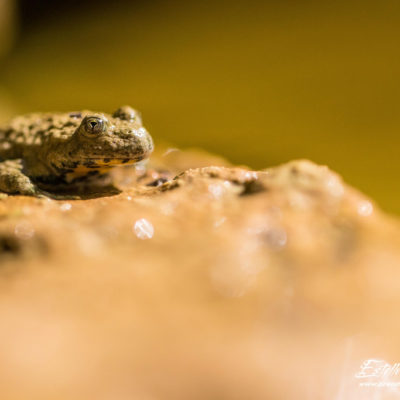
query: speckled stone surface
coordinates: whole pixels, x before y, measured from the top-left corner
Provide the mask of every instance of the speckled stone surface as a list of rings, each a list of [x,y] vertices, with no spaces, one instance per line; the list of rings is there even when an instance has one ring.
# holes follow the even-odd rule
[[[378,357],[393,363],[400,361],[398,313],[400,281],[399,222],[383,214],[373,201],[345,184],[339,176],[326,168],[307,161],[297,161],[260,171],[232,166],[220,158],[200,152],[169,149],[156,153],[148,166],[127,167],[113,176],[122,193],[85,200],[53,200],[11,196],[0,200],[0,313],[2,324],[0,331],[0,386],[3,399],[264,399],[370,399],[374,392],[359,385],[359,379],[354,377],[364,360]],[[394,388],[379,392],[382,400],[395,398],[400,394]]]

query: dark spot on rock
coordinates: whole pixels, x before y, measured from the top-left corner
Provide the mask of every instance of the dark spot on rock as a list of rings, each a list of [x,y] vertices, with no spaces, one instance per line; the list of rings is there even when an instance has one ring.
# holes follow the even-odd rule
[[[41,256],[49,252],[49,247],[47,242],[43,236],[37,234],[32,238],[28,240],[18,238],[10,232],[4,231],[0,233],[0,260],[4,258],[27,257],[37,256]]]
[[[211,178],[219,178],[219,174],[217,172],[213,171],[207,171],[207,175]]]
[[[185,175],[185,172],[181,172],[180,174],[176,175],[173,179],[173,180],[177,180]]]
[[[122,160],[122,164],[126,163],[132,160],[130,158],[126,158]]]
[[[240,194],[240,196],[245,196],[259,193],[263,191],[266,191],[267,189],[262,183],[256,180],[253,180],[242,183],[243,187],[243,190]]]
[[[16,238],[10,235],[4,234],[0,234],[0,256],[7,255],[17,255],[21,253],[22,251],[21,245],[20,241]]]
[[[163,184],[169,180],[167,179],[162,177],[160,178],[159,178],[151,182],[146,185],[147,186],[157,187],[162,185]]]
[[[109,163],[111,160],[111,158],[104,158],[104,163]]]
[[[178,188],[182,185],[181,184],[179,180],[171,180],[173,181],[168,181],[163,184],[159,186],[159,190],[162,192],[169,190],[173,190]]]

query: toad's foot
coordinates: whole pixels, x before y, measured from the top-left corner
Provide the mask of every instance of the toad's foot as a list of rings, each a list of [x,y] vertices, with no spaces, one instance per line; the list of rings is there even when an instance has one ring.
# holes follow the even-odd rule
[[[28,196],[47,197],[47,193],[44,192],[35,185],[28,176],[23,173],[23,165],[22,160],[18,159],[14,160],[9,160],[0,162],[0,192],[4,192],[8,194],[19,194]]]

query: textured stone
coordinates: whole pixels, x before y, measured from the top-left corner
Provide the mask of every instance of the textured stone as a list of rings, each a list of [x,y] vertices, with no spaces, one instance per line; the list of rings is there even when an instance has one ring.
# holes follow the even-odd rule
[[[202,152],[170,150],[156,154],[147,170],[142,166],[121,170],[115,174],[115,183],[123,190],[120,194],[92,199],[56,201],[14,196],[0,200],[0,256],[1,270],[0,313],[2,324],[0,332],[0,388],[4,399],[209,399],[293,399],[366,398],[374,391],[359,386],[355,375],[364,359],[381,357],[391,363],[400,362],[398,313],[400,278],[399,226],[397,221],[383,214],[374,202],[344,183],[340,177],[327,168],[305,161],[297,161],[260,171],[230,166],[226,161]],[[399,392],[382,389],[381,399],[395,398]]]

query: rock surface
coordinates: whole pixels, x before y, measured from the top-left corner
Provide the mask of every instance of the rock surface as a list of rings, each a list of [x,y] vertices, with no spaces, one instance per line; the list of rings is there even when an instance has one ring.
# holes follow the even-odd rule
[[[359,387],[360,378],[354,378],[364,359],[381,358],[392,364],[400,361],[398,310],[400,295],[400,228],[398,222],[383,214],[372,201],[342,182],[341,178],[327,168],[305,161],[295,161],[259,172],[231,166],[223,160],[204,153],[171,149],[155,156],[147,170],[142,166],[116,171],[115,182],[122,190],[121,194],[92,199],[58,201],[12,196],[0,200],[1,327],[0,334],[0,389],[4,399],[306,399],[400,398],[400,389]]]

